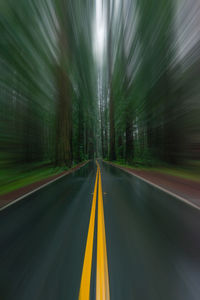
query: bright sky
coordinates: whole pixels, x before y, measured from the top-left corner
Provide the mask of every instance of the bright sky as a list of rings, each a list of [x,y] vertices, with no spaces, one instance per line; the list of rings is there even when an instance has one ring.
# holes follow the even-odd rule
[[[101,67],[103,60],[105,44],[105,35],[106,29],[105,14],[103,13],[102,4],[102,0],[96,0],[96,10],[94,22],[94,34],[93,32],[94,39],[93,37],[94,44],[93,46],[94,50],[94,54],[97,60],[97,62]]]
[[[179,53],[178,51],[179,58],[183,58],[192,48],[200,39],[200,0],[178,0],[177,2],[176,13],[176,22],[177,40],[179,48]]]

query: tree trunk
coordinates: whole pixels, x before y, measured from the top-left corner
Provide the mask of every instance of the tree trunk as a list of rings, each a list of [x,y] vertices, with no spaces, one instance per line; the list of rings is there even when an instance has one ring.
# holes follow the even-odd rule
[[[125,154],[126,162],[131,163],[132,163],[133,159],[133,126],[132,121],[127,121],[126,124],[126,152]]]
[[[112,48],[111,50],[112,44],[112,27],[111,29],[112,21],[112,17],[110,17],[110,0],[108,0],[108,73],[109,93],[109,111],[110,131],[110,140],[109,159],[112,160],[116,160],[115,147],[115,128],[114,109],[114,102],[112,88]],[[113,7],[112,9],[111,16],[112,16],[113,11]]]
[[[103,112],[103,107],[102,98],[100,95],[100,113],[101,129],[101,147],[102,151],[100,152],[102,152],[102,156],[103,158],[105,157],[104,142],[104,127]]]
[[[83,112],[81,104],[79,102],[79,106],[78,121],[78,136],[77,153],[77,158],[78,162],[82,161],[84,156],[84,127],[83,116]]]
[[[114,104],[112,94],[111,92],[110,97],[109,109],[110,115],[109,114],[110,120],[110,148],[109,159],[112,160],[116,160],[115,145],[115,129],[114,112]]]
[[[71,119],[72,113],[70,91],[70,83],[68,78],[62,67],[59,66],[57,74],[58,76],[58,90],[57,113],[57,123],[56,146],[56,165],[61,165],[66,164],[70,168],[72,161],[72,117]]]

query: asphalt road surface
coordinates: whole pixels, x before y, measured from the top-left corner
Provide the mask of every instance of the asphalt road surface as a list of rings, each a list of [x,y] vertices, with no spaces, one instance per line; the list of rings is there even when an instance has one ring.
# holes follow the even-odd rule
[[[30,195],[0,212],[0,300],[110,300],[200,300],[200,211],[129,174],[113,166],[100,162],[100,167],[95,162],[91,162],[79,170],[62,178]]]

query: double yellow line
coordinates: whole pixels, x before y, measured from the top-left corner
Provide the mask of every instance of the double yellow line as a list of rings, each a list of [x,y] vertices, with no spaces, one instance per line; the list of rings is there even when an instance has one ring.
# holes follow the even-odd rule
[[[86,246],[83,266],[81,280],[79,295],[79,300],[90,300],[90,293],[91,271],[92,266],[93,246],[94,237],[95,217],[96,212],[97,192],[98,188],[98,208],[97,231],[97,250],[96,273],[96,300],[110,300],[109,281],[108,270],[107,257],[106,242],[105,225],[104,216],[103,199],[102,192],[101,173],[99,165],[97,161],[97,169],[92,205],[90,218]]]

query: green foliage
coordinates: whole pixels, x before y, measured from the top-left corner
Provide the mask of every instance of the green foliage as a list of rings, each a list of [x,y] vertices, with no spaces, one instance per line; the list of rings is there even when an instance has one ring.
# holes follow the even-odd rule
[[[31,170],[31,165],[48,161],[58,167],[64,168],[93,157],[96,151],[97,107],[95,90],[96,74],[91,44],[92,36],[93,5],[91,1],[55,0],[34,1],[20,0],[17,4],[10,0],[1,2],[0,25],[1,40],[0,45],[0,108],[0,170],[13,169],[13,178],[16,169],[23,173],[23,165],[29,165]],[[3,171],[2,175],[5,180],[7,176]]]

